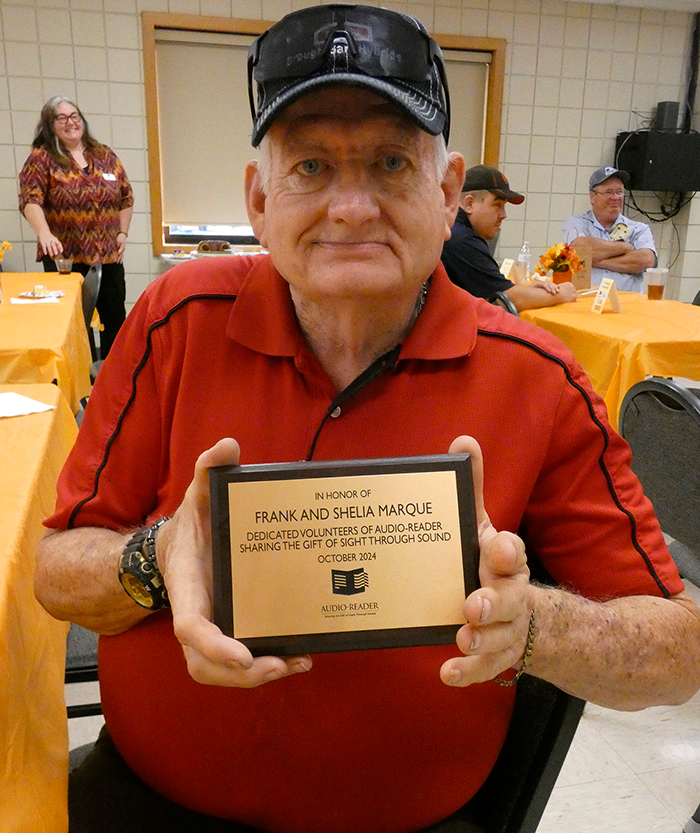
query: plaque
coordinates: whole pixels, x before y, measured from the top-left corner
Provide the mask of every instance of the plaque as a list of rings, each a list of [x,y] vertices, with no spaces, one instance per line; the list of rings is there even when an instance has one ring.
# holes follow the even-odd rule
[[[214,598],[214,620],[222,632],[244,643],[254,655],[282,655],[451,643],[464,621],[462,607],[465,597],[478,587],[478,540],[469,454],[443,455],[381,459],[214,467],[210,469]]]

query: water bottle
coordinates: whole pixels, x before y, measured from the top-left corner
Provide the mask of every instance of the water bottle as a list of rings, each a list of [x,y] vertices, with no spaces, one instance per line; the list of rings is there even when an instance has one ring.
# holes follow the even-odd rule
[[[529,241],[524,241],[517,259],[517,271],[520,281],[520,282],[527,281],[530,275],[531,259],[531,253]]]

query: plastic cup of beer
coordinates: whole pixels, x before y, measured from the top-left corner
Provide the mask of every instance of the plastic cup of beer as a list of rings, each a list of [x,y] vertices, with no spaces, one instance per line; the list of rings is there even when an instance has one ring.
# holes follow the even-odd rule
[[[60,274],[67,274],[71,273],[73,263],[72,259],[56,258],[55,262],[57,269]]]
[[[662,300],[664,289],[666,283],[668,272],[668,268],[648,268],[646,271],[647,295],[649,300]]]

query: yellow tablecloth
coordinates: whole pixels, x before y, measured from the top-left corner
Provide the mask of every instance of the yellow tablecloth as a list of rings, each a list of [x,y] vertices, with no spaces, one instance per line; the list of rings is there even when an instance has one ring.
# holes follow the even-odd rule
[[[521,312],[521,317],[553,333],[569,347],[589,377],[594,388],[605,400],[611,422],[616,428],[622,399],[629,388],[649,374],[700,379],[700,307],[671,300],[648,301],[646,296],[636,293],[620,293],[622,313],[615,313],[608,307],[601,315],[591,312],[594,295],[580,296],[575,303]]]
[[[63,685],[68,624],[51,618],[33,597],[34,551],[43,531],[42,520],[53,511],[56,479],[77,434],[77,424],[60,390],[53,384],[0,385],[0,392],[12,391],[58,407],[44,413],[0,419],[0,590],[0,797],[0,829],[5,833],[66,833],[67,825],[68,738]]]
[[[80,274],[62,275],[55,273],[7,273],[0,274],[3,301],[0,305],[0,384],[13,384],[19,382],[56,382],[75,414],[79,410],[81,398],[89,395],[91,355],[82,309],[81,286],[83,278]],[[43,284],[48,290],[61,290],[66,294],[56,303],[10,304],[10,297],[18,297],[20,292],[29,291],[37,284]]]

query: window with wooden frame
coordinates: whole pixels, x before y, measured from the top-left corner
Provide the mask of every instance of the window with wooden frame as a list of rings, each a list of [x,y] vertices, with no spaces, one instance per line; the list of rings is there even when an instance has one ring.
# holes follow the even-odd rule
[[[188,246],[195,247],[202,239],[224,239],[236,248],[258,247],[248,224],[243,197],[243,168],[256,154],[250,143],[251,119],[249,110],[246,67],[248,46],[256,36],[273,24],[269,21],[144,12],[142,16],[152,234],[155,256]],[[452,110],[451,149],[464,153],[468,165],[480,164],[498,165],[505,54],[505,41],[500,39],[434,34],[445,55]]]

